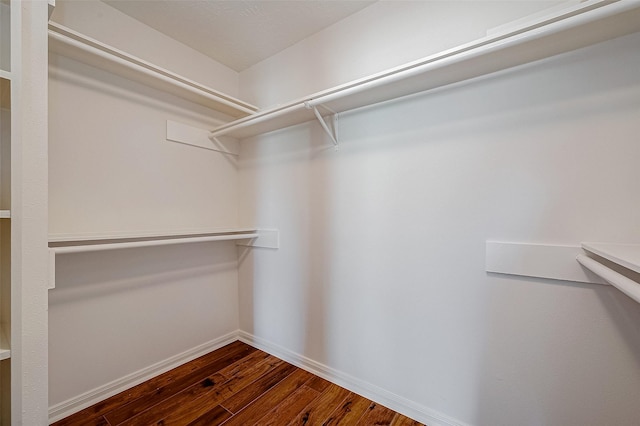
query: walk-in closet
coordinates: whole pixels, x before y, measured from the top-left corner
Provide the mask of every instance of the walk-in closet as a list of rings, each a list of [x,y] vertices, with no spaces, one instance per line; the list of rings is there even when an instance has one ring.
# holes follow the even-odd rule
[[[299,1],[46,0],[34,1],[0,0],[0,425],[91,424],[425,424],[431,426],[528,426],[639,425],[640,417],[640,1],[303,0]],[[161,411],[160,396],[178,411]],[[198,405],[190,395],[209,401],[211,408]]]

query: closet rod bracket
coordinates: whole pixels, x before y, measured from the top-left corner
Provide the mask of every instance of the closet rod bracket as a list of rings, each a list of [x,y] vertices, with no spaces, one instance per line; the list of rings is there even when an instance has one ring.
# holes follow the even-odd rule
[[[309,101],[306,101],[304,104],[306,109],[313,110],[315,116],[325,132],[331,139],[335,148],[337,149],[339,144],[338,143],[337,127],[338,121],[338,113],[335,112],[326,107],[322,106],[325,109],[331,112],[332,122],[332,127],[329,126],[324,118],[320,113],[317,106],[311,105]]]

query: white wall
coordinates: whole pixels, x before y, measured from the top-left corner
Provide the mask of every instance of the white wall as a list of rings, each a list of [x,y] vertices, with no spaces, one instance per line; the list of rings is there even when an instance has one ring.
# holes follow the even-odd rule
[[[96,389],[237,330],[237,255],[233,243],[202,243],[179,246],[167,246],[150,249],[133,249],[57,256],[56,289],[50,292],[50,349],[49,354],[50,376],[50,406],[72,399],[84,392]]]
[[[240,97],[248,102],[264,107],[292,100],[325,89],[395,67],[485,36],[487,30],[561,3],[557,1],[449,1],[394,0],[390,1],[380,1],[273,56],[240,73]]]
[[[485,240],[576,244],[582,241],[640,242],[640,169],[637,165],[640,106],[640,36],[636,35],[509,71],[480,81],[345,114],[340,119],[340,149],[336,152],[317,124],[309,123],[242,142],[240,214],[245,222],[280,228],[282,245],[278,251],[254,250],[240,265],[241,330],[395,394],[423,413],[428,424],[511,425],[633,425],[640,417],[640,306],[611,287],[487,274],[484,269]],[[283,83],[272,74],[256,82],[271,101]],[[274,69],[295,68],[284,55],[281,62],[268,64]],[[323,51],[345,56],[353,52],[337,52],[335,44],[327,43]],[[438,422],[429,416],[436,412],[450,419]],[[293,80],[290,92],[299,90]]]
[[[210,129],[224,116],[205,108],[52,53],[49,68],[49,156],[50,234],[80,234],[198,229],[229,228],[237,225],[238,172],[235,158],[215,152],[166,141],[165,132],[167,119]],[[222,337],[238,329],[237,274],[237,251],[233,243],[222,242],[58,256],[55,289],[49,292],[49,327],[50,406],[74,400],[84,393],[98,389],[153,365]],[[79,19],[87,6],[83,1],[65,4],[63,10]],[[135,29],[130,26],[121,30],[135,46],[133,34],[147,34],[150,30],[138,23]],[[169,58],[178,66],[181,58]],[[162,37],[154,42],[164,47]],[[223,76],[220,86],[229,85]]]

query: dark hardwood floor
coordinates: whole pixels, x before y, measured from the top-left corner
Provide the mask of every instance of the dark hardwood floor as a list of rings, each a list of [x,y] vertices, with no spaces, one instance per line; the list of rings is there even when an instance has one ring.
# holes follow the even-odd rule
[[[391,410],[241,342],[237,341],[83,410],[55,423],[54,426],[179,425],[243,425],[272,425],[276,426],[301,425],[417,425],[421,424]]]

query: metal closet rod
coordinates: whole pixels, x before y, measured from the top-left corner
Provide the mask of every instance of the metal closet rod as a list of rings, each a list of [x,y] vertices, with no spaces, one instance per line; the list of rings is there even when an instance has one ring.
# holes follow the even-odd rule
[[[132,248],[147,247],[192,243],[215,241],[238,240],[257,238],[259,234],[254,232],[252,233],[246,233],[206,236],[196,237],[170,238],[141,241],[135,241],[115,243],[93,244],[53,247],[49,250],[56,254],[63,254],[112,250]]]
[[[583,266],[602,278],[613,286],[640,304],[640,283],[632,280],[597,261],[585,255],[578,255],[576,259]]]

